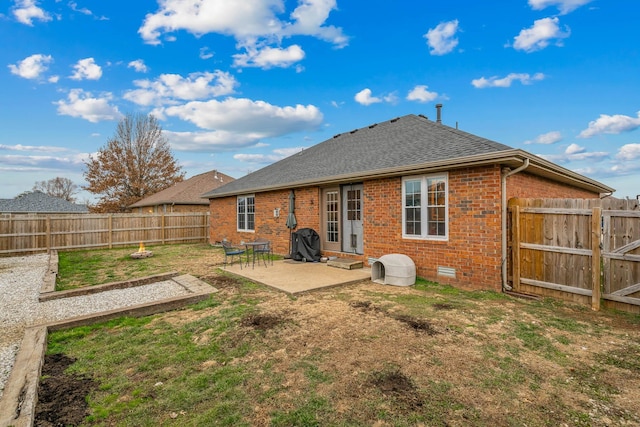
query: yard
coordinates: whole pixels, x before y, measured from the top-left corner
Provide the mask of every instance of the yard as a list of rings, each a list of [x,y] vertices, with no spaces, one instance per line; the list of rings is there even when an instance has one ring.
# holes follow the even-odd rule
[[[137,319],[125,318],[102,324],[51,333],[41,384],[40,426],[48,408],[72,416],[83,413],[82,398],[88,393],[89,408],[83,425],[373,426],[583,426],[640,425],[640,317],[607,311],[598,312],[550,300],[519,299],[492,292],[470,292],[422,281],[410,288],[377,285],[369,281],[293,297],[227,275],[216,266],[222,258],[221,250],[204,245],[179,245],[150,248],[156,256],[132,262],[126,256],[132,249],[60,253],[61,288],[126,279],[173,270],[193,274],[221,290],[209,300],[179,311]],[[78,407],[73,401],[44,403],[50,386],[58,397],[69,397],[66,386],[81,398]],[[55,367],[68,366],[63,375],[56,374]],[[79,423],[68,417],[66,424]]]

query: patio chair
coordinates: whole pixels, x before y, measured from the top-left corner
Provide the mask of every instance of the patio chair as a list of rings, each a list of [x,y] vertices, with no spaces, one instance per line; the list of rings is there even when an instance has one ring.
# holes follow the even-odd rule
[[[264,245],[254,247],[254,251],[256,255],[262,257],[264,263],[266,268],[267,265],[267,258],[264,257],[269,257],[272,266],[273,264],[273,252],[271,243],[268,239],[259,238],[255,240],[255,243],[264,243]]]
[[[242,256],[246,251],[246,250],[235,247],[230,243],[223,241],[222,244],[224,251],[225,255],[224,264],[225,269],[227,264],[227,259],[230,258],[231,260],[231,265],[233,262],[233,256],[237,256],[240,263],[240,267],[242,270]]]

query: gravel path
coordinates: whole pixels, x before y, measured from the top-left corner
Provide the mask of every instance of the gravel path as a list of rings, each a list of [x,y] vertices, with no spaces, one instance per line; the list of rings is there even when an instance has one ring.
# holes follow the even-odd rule
[[[44,254],[19,257],[0,258],[0,323],[2,327],[0,331],[0,398],[2,396],[6,382],[10,374],[26,327],[39,324],[62,320],[73,317],[141,304],[167,298],[188,294],[186,289],[173,281],[166,281],[130,288],[107,291],[96,294],[39,302],[38,298],[44,275],[48,267],[49,256]]]

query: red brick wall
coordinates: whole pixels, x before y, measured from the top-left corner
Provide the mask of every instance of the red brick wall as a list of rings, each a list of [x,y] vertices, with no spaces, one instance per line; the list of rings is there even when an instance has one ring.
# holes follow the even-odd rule
[[[389,253],[402,253],[407,255],[416,263],[417,275],[426,279],[473,289],[501,289],[500,267],[501,239],[500,170],[498,166],[452,171],[448,173],[449,197],[449,241],[420,240],[402,238],[402,225],[401,178],[383,179],[365,182],[365,245],[365,256],[376,258]],[[456,279],[436,275],[438,266],[454,268],[456,272]]]
[[[525,198],[573,198],[577,199],[584,198],[598,198],[599,194],[560,183],[541,177],[529,174],[525,172],[520,172],[507,178],[507,200],[514,197]]]
[[[290,230],[286,227],[286,223],[289,210],[289,190],[282,190],[255,194],[255,205],[256,211],[254,232],[237,232],[236,203],[237,199],[235,196],[223,198],[212,199],[210,206],[211,209],[210,243],[221,242],[224,238],[237,245],[242,241],[249,241],[259,238],[266,238],[272,241],[274,252],[283,255],[288,254],[290,250],[289,244]],[[295,214],[297,222],[297,227],[294,231],[301,228],[312,228],[319,232],[320,219],[319,206],[319,188],[312,187],[295,190]],[[280,216],[276,218],[273,213],[276,208],[280,208]]]

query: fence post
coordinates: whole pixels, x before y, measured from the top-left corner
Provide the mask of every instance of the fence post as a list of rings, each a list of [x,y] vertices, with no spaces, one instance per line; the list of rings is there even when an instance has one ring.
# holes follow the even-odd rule
[[[592,244],[592,310],[598,311],[600,309],[601,289],[601,253],[600,249],[601,237],[601,207],[594,207],[592,210],[592,222],[591,226],[592,236],[591,235]]]
[[[109,214],[108,219],[108,245],[109,249],[112,249],[113,235],[112,237],[113,229],[113,220],[112,222],[113,217],[112,214]]]
[[[166,244],[165,243],[166,234],[165,231],[165,217],[164,213],[162,213],[161,218],[161,235],[162,245]]]
[[[51,248],[51,217],[47,215],[46,222],[46,246],[47,252],[50,252]]]

